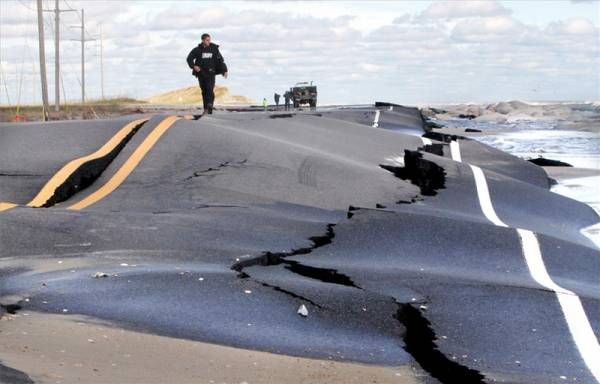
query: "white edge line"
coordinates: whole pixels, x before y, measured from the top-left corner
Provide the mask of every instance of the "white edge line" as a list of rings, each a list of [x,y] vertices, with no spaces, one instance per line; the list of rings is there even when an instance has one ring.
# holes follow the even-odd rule
[[[517,231],[520,237],[524,256],[531,275],[536,282],[542,286],[554,292],[560,305],[568,327],[574,342],[582,358],[595,379],[600,383],[600,346],[593,329],[586,314],[580,299],[575,293],[559,286],[551,279],[544,264],[538,240],[535,234],[528,230],[517,228]]]
[[[373,127],[377,128],[378,127],[378,123],[380,115],[380,111],[378,108],[376,111],[374,120],[372,126]]]
[[[496,225],[502,227],[508,227],[497,215],[494,209],[492,204],[490,195],[485,176],[483,172],[479,167],[469,164],[474,176],[477,192],[481,209],[486,218],[491,222]]]
[[[461,154],[459,145],[458,141],[452,140],[449,145],[450,147],[451,152],[451,156],[453,160],[458,162],[462,162]]]
[[[575,293],[559,286],[552,280],[546,269],[537,237],[532,231],[516,228],[521,241],[523,255],[532,278],[540,285],[554,292],[557,298],[574,342],[584,362],[596,381],[600,384],[600,345],[579,298]],[[484,173],[479,167],[469,164],[473,172],[481,209],[487,219],[497,226],[509,227],[499,219],[493,207]],[[453,143],[458,147],[458,143],[451,141],[451,149]],[[457,152],[459,157],[461,152]]]

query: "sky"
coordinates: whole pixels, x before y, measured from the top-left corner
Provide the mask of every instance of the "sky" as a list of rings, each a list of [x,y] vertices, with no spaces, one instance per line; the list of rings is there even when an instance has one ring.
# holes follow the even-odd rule
[[[283,92],[298,81],[313,81],[318,87],[320,104],[357,104],[385,101],[413,105],[476,102],[481,103],[505,100],[543,101],[600,101],[600,1],[596,0],[340,1],[187,1],[59,0],[60,9],[85,9],[86,37],[92,40],[86,43],[86,94],[89,99],[101,98],[100,35],[103,49],[104,93],[106,97],[124,96],[142,98],[183,87],[198,85],[185,62],[188,52],[198,44],[202,33],[208,32],[219,46],[229,68],[229,79],[217,78],[217,84],[227,86],[233,94],[243,95],[258,101]],[[2,0],[0,4],[0,104],[22,104],[41,103],[35,0]],[[61,98],[80,100],[81,59],[79,37],[80,15],[75,12],[61,13]],[[54,101],[54,14],[47,11],[44,15],[47,66],[50,103]],[[44,8],[54,9],[54,0],[43,0]]]

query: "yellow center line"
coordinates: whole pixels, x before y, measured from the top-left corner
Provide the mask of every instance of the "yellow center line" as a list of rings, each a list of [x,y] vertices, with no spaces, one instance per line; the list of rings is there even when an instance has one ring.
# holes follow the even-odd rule
[[[57,189],[80,167],[85,163],[105,156],[111,152],[138,126],[149,119],[138,119],[127,124],[121,129],[107,142],[103,146],[93,153],[86,156],[75,159],[65,165],[49,180],[34,198],[26,205],[30,207],[43,207],[46,203],[54,194]]]
[[[68,207],[68,209],[75,210],[83,209],[105,197],[115,190],[129,175],[138,165],[147,153],[156,143],[165,132],[180,118],[176,116],[169,116],[160,122],[138,147],[115,174],[102,186],[82,200]]]
[[[12,203],[8,202],[0,202],[0,212],[6,211],[15,207],[17,207],[17,204]]]

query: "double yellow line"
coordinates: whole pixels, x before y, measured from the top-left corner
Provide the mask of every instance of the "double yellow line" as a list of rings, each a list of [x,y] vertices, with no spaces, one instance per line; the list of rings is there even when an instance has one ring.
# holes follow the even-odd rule
[[[175,116],[169,116],[161,121],[148,135],[121,167],[107,182],[95,191],[80,201],[66,208],[78,211],[79,210],[91,205],[108,195],[118,187],[138,165],[144,157],[160,138],[179,118]],[[72,160],[60,169],[44,186],[40,191],[27,205],[30,207],[42,207],[53,195],[58,188],[81,166],[87,162],[106,156],[109,153],[118,145],[138,126],[149,119],[140,119],[131,122],[126,125],[114,135],[111,139],[95,152],[86,156]],[[17,206],[17,204],[6,202],[0,202],[0,212],[8,210]]]
[[[88,196],[75,204],[68,207],[68,209],[75,210],[80,210],[100,200],[115,190],[128,176],[137,166],[148,152],[156,143],[165,132],[180,118],[176,116],[169,116],[160,122],[136,149],[134,152],[121,167],[104,185]]]
[[[90,161],[101,158],[107,155],[112,151],[137,127],[141,124],[147,121],[147,119],[141,119],[130,122],[121,129],[107,142],[103,146],[93,153],[89,155],[72,160],[60,169],[44,186],[34,198],[26,205],[30,207],[43,207],[54,194],[57,189],[78,169],[84,164]]]

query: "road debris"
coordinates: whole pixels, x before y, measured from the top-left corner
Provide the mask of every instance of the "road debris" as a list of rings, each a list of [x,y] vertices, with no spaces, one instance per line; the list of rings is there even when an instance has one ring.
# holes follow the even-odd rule
[[[308,311],[307,307],[303,304],[298,308],[297,313],[300,315],[304,317],[307,317],[308,315]]]

